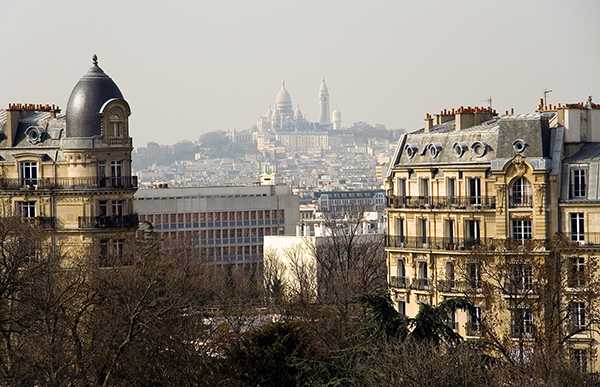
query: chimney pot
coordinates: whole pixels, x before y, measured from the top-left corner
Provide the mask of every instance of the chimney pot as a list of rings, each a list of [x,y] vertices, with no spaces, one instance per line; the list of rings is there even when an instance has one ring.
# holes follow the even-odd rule
[[[514,108],[511,108],[511,115],[515,114],[514,113]]]

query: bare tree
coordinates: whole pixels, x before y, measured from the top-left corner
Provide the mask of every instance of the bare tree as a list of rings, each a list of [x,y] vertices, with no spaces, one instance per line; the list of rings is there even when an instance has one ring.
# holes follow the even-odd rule
[[[469,257],[457,263],[462,279],[460,286],[466,299],[475,307],[475,313],[471,312],[466,328],[472,335],[481,337],[481,342],[510,362],[525,363],[531,359],[533,353],[547,358],[549,362],[559,359],[563,360],[569,357],[565,351],[574,336],[593,329],[599,321],[598,296],[600,292],[600,281],[595,274],[598,269],[597,259],[566,239],[557,236],[549,241],[497,241],[492,245],[475,248]]]

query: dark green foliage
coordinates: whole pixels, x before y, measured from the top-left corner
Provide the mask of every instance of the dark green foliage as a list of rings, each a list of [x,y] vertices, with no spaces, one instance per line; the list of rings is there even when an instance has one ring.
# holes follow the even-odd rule
[[[261,329],[245,334],[237,340],[233,341],[231,346],[225,351],[224,356],[227,360],[227,373],[231,376],[226,378],[233,386],[237,383],[247,386],[293,386],[302,384],[306,379],[302,370],[294,365],[296,359],[310,358],[315,355],[315,350],[307,331],[300,326],[292,323],[273,323],[265,326]]]

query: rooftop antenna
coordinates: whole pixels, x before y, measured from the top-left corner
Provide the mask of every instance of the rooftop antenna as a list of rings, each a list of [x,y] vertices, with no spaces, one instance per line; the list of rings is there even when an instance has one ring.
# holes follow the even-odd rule
[[[479,101],[482,102],[487,102],[488,104],[488,106],[491,110],[492,106],[492,97],[490,96],[489,98],[482,100]]]
[[[547,106],[547,94],[551,93],[552,92],[554,91],[550,89],[544,89],[543,93],[544,95],[544,106]]]

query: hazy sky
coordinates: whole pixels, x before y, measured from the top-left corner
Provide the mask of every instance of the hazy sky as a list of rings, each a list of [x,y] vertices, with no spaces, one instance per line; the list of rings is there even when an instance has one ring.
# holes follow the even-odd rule
[[[317,93],[323,76],[329,88],[331,108],[342,111],[342,127],[360,121],[410,130],[422,127],[425,114],[453,107],[486,105],[480,101],[492,96],[494,108],[502,112],[513,107],[518,114],[534,111],[545,87],[552,90],[547,103],[583,102],[590,94],[600,103],[600,0],[543,0],[527,1],[445,0],[295,1],[227,0],[115,1],[51,0],[25,1],[1,0],[0,107],[5,108],[12,102],[57,104],[64,109],[72,88],[91,65],[91,56],[97,53],[100,67],[117,83],[131,107],[130,130],[136,146],[145,146],[149,140],[168,145],[186,139],[195,140],[206,131],[250,128],[272,104],[284,78],[292,100],[312,122],[317,120]]]

